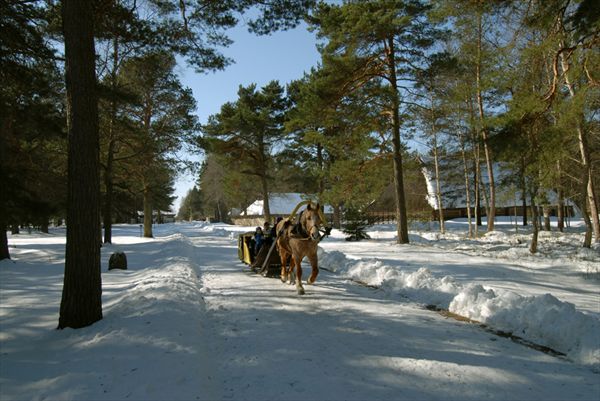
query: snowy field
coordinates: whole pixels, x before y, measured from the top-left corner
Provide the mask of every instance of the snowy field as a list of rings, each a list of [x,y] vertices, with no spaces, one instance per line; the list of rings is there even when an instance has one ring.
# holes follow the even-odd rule
[[[50,234],[25,233],[8,237],[12,260],[0,261],[0,400],[387,400],[600,400],[600,248],[580,249],[583,236],[581,222],[573,221],[566,233],[540,232],[539,255],[529,255],[530,232],[499,221],[496,231],[469,241],[464,221],[449,221],[446,235],[437,234],[435,224],[411,226],[409,245],[396,245],[394,225],[379,225],[370,230],[371,241],[347,242],[338,230],[321,242],[320,263],[323,268],[315,286],[305,286],[306,296],[296,296],[295,287],[251,273],[237,258],[237,234],[253,228],[201,223],[169,224],[154,227],[155,239],[141,239],[138,225],[116,226],[113,233],[114,244],[102,248],[103,309],[104,319],[85,329],[55,331],[62,288],[65,229],[52,229]],[[118,250],[127,253],[128,271],[107,271],[109,254]],[[498,335],[494,331],[508,332],[531,343],[553,349],[565,356],[553,356]],[[484,324],[488,329],[427,310],[431,305]]]

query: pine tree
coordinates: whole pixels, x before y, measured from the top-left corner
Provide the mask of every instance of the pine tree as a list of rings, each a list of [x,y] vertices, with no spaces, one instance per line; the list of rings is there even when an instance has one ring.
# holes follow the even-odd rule
[[[174,73],[175,61],[173,57],[162,52],[147,54],[128,60],[123,67],[121,73],[122,86],[136,97],[136,101],[124,108],[135,128],[135,137],[130,138],[132,157],[134,164],[129,172],[141,186],[144,203],[144,236],[152,238],[152,200],[161,195],[163,190],[170,187],[177,161],[176,154],[186,143],[190,144],[194,141],[197,128],[197,117],[193,114],[196,104],[190,89],[183,87]],[[168,175],[163,169],[171,170]]]
[[[241,172],[250,176],[257,177],[264,203],[264,220],[270,220],[269,195],[269,181],[271,173],[274,146],[283,139],[283,121],[286,104],[283,88],[276,81],[272,81],[257,92],[255,84],[245,87],[240,86],[236,103],[227,103],[222,106],[220,113],[209,117],[208,123],[202,128],[205,135],[204,144],[211,151],[225,156],[231,165],[237,165]]]
[[[583,246],[590,247],[593,231],[597,242],[600,235],[600,218],[598,212],[598,200],[594,178],[593,161],[594,137],[591,133],[597,102],[597,83],[594,77],[598,74],[598,54],[593,50],[600,32],[600,14],[590,1],[573,2],[566,0],[551,0],[543,2],[533,2],[530,7],[522,6],[519,15],[528,35],[522,35],[517,42],[520,46],[520,71],[536,68],[545,74],[543,81],[533,80],[537,86],[536,91],[529,88],[516,92],[515,98],[521,105],[528,101],[531,112],[526,114],[524,120],[534,117],[547,119],[547,128],[541,142],[552,160],[545,161],[552,171],[560,171],[561,174],[552,174],[553,182],[544,184],[558,189],[560,194],[569,187],[573,187],[571,196],[581,211],[586,225],[586,233]],[[556,131],[560,131],[560,140],[556,140]],[[577,157],[580,161],[578,165],[572,162]],[[520,2],[512,2],[518,6]]]
[[[418,1],[382,1],[350,2],[339,5],[321,4],[311,21],[313,25],[318,31],[318,37],[328,41],[321,48],[324,68],[330,70],[332,75],[336,75],[342,78],[340,89],[346,93],[352,92],[369,83],[375,83],[381,87],[381,96],[377,98],[384,102],[391,132],[397,219],[398,223],[398,243],[408,243],[408,220],[403,175],[402,144],[400,134],[402,122],[399,113],[406,95],[401,82],[410,77],[415,67],[421,64],[426,51],[433,43],[436,33],[427,22],[426,13],[429,7]]]
[[[291,171],[296,165],[300,171],[296,176],[292,176],[288,185],[294,186],[294,182],[303,186],[305,192],[316,193],[320,202],[324,201],[322,197],[326,187],[326,172],[329,156],[324,146],[326,137],[332,134],[331,122],[328,122],[328,117],[333,111],[321,77],[322,70],[313,68],[310,73],[305,73],[303,78],[291,82],[287,88],[290,104],[286,116],[285,129],[289,139],[288,147],[282,151],[278,157],[279,163],[283,165],[285,170]]]
[[[6,233],[7,227],[18,228],[20,224],[33,224],[47,230],[49,216],[65,211],[66,174],[64,120],[63,110],[64,88],[61,75],[56,64],[56,55],[47,42],[48,16],[43,6],[32,2],[0,2],[0,24],[2,31],[0,38],[0,135],[0,232],[0,260],[10,257]]]
[[[375,96],[378,88],[368,85],[346,95],[340,101],[339,78],[328,74],[323,69],[317,69],[291,85],[293,107],[288,112],[286,128],[293,138],[288,150],[290,154],[288,166],[295,162],[304,172],[304,178],[310,181],[304,186],[317,193],[321,202],[334,205],[334,226],[340,227],[340,211],[343,205],[367,205],[377,198],[388,183],[391,176],[387,163],[386,128],[385,118],[381,117],[382,109],[375,104],[364,101],[364,98]]]
[[[68,199],[67,218],[68,224],[65,263],[64,285],[62,295],[58,328],[78,328],[87,326],[102,319],[100,258],[100,211],[98,114],[96,88],[93,11],[92,2],[72,0],[64,0],[62,10],[65,45],[69,143]]]
[[[187,221],[198,220],[204,215],[202,201],[202,197],[200,192],[195,185],[193,188],[188,191],[186,195],[181,202],[180,207],[178,213],[176,217],[178,220]]]
[[[138,55],[142,54],[152,46],[151,41],[155,36],[146,20],[142,19],[136,11],[136,4],[118,0],[104,3],[96,15],[96,46],[100,49],[97,63],[101,72],[98,78],[101,90],[99,96],[100,132],[102,179],[104,192],[102,213],[103,217],[104,243],[112,243],[112,228],[113,214],[115,210],[114,200],[119,187],[117,172],[122,166],[123,161],[131,156],[121,150],[128,145],[128,130],[119,115],[122,111],[125,104],[131,102],[131,95],[123,89],[119,80],[120,70],[127,60]]]
[[[205,211],[208,215],[211,211],[213,218],[217,221],[221,222],[226,220],[226,211],[228,208],[228,203],[223,183],[226,172],[222,162],[217,154],[209,153],[206,158],[201,168],[198,183],[202,196],[202,201],[205,206]],[[242,191],[241,193],[246,193]]]
[[[345,209],[344,216],[343,232],[349,236],[346,237],[346,241],[359,241],[365,239],[370,239],[370,236],[366,233],[366,229],[372,224],[369,220],[367,216],[358,209],[353,207]]]
[[[436,15],[444,15],[451,21],[455,55],[459,59],[466,80],[472,83],[472,92],[469,100],[472,104],[472,123],[477,135],[475,154],[475,175],[478,182],[475,186],[475,203],[479,202],[480,191],[486,200],[487,222],[487,232],[493,231],[495,227],[496,203],[496,179],[494,169],[495,160],[490,142],[494,132],[493,121],[495,110],[499,110],[499,101],[504,100],[505,84],[501,81],[504,70],[502,58],[508,46],[505,42],[511,42],[503,13],[509,6],[508,2],[494,1],[449,0],[436,3]],[[485,161],[487,180],[487,187],[481,185],[479,177],[481,173],[479,165],[479,156],[482,150]],[[476,205],[476,214],[480,210]],[[505,13],[510,15],[510,9]]]
[[[457,69],[456,60],[448,54],[438,54],[430,60],[426,68],[416,74],[416,88],[420,91],[421,101],[415,104],[411,111],[417,117],[415,122],[418,126],[425,143],[429,149],[429,153],[433,158],[433,165],[435,180],[435,193],[440,231],[443,235],[445,231],[444,210],[445,206],[442,195],[442,158],[444,153],[444,139],[454,128],[451,121],[454,104],[450,105],[449,99],[454,88],[454,80]]]

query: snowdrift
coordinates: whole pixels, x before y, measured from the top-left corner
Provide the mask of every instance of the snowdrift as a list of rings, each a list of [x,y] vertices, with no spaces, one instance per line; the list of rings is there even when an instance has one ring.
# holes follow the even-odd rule
[[[320,265],[355,280],[379,287],[389,293],[406,297],[413,301],[442,308],[502,331],[512,333],[530,341],[549,347],[565,354],[573,361],[598,368],[600,364],[600,320],[577,310],[573,304],[564,302],[549,294],[538,296],[523,296],[508,290],[488,288],[476,283],[463,285],[450,276],[436,277],[424,266],[415,272],[408,273],[375,259],[352,260],[339,251],[326,252],[320,249],[319,256]]]

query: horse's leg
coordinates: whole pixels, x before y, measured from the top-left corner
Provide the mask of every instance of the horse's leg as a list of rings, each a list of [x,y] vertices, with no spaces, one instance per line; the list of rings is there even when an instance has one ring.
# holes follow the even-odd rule
[[[317,276],[319,272],[318,263],[318,258],[316,252],[307,256],[310,262],[311,266],[312,269],[311,274],[307,281],[308,284],[313,284],[316,280]]]
[[[304,295],[305,293],[304,289],[302,285],[302,269],[301,267],[302,257],[299,257],[293,256],[294,261],[296,269],[296,284],[297,294],[300,295]]]
[[[281,271],[280,275],[281,281],[285,283],[286,282],[288,277],[287,262],[288,255],[286,251],[282,247],[278,247],[281,263]]]
[[[289,257],[289,264],[286,271],[287,275],[287,279],[286,283],[290,285],[294,283],[294,272],[295,262],[294,258],[292,254],[290,254]]]

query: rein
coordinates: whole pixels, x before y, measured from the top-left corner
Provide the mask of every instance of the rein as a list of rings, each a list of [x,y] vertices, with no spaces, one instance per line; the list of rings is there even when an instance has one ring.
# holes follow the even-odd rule
[[[318,243],[324,239],[328,235],[328,230],[326,229],[322,230],[320,229],[317,231],[324,233],[316,240],[313,239],[309,236],[305,238],[293,238],[295,239],[303,241],[314,241]]]

